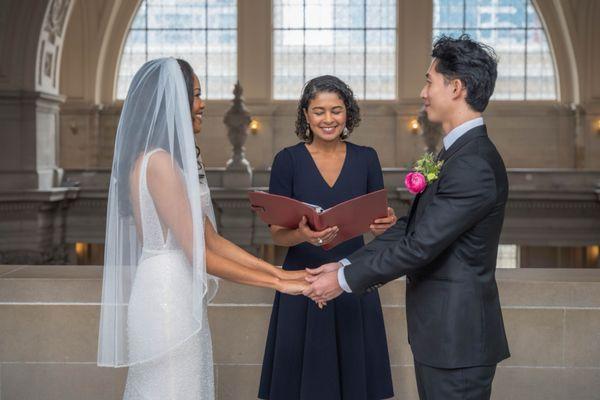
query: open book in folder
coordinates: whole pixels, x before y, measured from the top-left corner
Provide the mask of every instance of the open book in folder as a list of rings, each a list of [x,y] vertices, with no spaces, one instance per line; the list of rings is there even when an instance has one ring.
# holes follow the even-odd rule
[[[260,191],[249,192],[251,207],[265,223],[290,228],[297,228],[303,216],[307,217],[308,224],[312,230],[320,231],[333,226],[339,227],[339,232],[333,241],[323,246],[326,251],[341,243],[367,232],[375,219],[387,217],[387,189],[382,189],[346,201],[328,209],[323,209],[317,205],[313,205],[283,196],[271,194]]]

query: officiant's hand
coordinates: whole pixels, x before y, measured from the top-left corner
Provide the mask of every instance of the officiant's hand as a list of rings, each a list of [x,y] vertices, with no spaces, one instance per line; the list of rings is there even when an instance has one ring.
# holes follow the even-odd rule
[[[326,244],[332,241],[338,234],[339,230],[336,226],[327,228],[321,231],[312,231],[308,224],[307,219],[304,215],[298,225],[297,231],[301,238],[303,242],[308,242],[316,246],[321,246]]]
[[[397,222],[397,218],[394,211],[392,207],[388,207],[388,213],[387,217],[376,219],[370,227],[371,232],[374,236],[378,236],[385,232],[385,231],[391,227]]]
[[[324,303],[337,297],[344,291],[339,285],[337,275],[337,269],[336,271],[326,272],[316,276],[311,276],[306,278],[313,280],[309,288],[304,290],[303,294],[318,303]]]

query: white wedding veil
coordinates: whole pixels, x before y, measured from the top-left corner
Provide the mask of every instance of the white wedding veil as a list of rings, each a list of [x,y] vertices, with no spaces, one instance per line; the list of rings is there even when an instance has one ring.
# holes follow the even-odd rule
[[[106,229],[104,268],[97,365],[115,367],[129,366],[157,356],[184,342],[202,328],[209,282],[206,270],[204,232],[204,215],[208,217],[216,229],[216,225],[205,173],[201,163],[196,157],[188,88],[178,60],[172,58],[163,58],[146,62],[135,75],[126,96],[117,130],[108,199]],[[170,156],[172,167],[178,171],[187,196],[192,222],[193,259],[188,261],[192,272],[192,325],[175,333],[169,331],[169,337],[156,344],[156,351],[138,360],[129,351],[127,331],[128,305],[142,249],[141,228],[136,226],[132,189],[138,187],[133,184],[132,171],[148,153],[155,152],[161,148]]]

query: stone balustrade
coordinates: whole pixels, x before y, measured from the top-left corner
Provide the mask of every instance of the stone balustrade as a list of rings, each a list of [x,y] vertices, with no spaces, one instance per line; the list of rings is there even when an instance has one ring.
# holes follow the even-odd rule
[[[524,245],[568,246],[600,245],[600,171],[551,170],[537,169],[509,169],[510,190],[505,223],[501,241],[505,243]],[[206,171],[219,221],[219,229],[228,238],[241,245],[256,245],[272,243],[265,225],[251,213],[246,191],[255,189],[268,190],[269,170],[253,170],[251,188],[223,188],[223,180],[228,172],[223,168],[213,168]],[[68,214],[66,238],[68,243],[82,242],[103,243],[106,190],[109,174],[105,171],[68,171],[67,178],[80,183],[81,190],[77,199],[71,203]],[[388,201],[399,216],[407,212],[413,196],[404,189],[403,183],[406,170],[398,168],[383,168],[384,184],[388,191]]]
[[[47,190],[0,192],[0,264],[58,264],[67,262],[68,250],[76,243],[104,243],[107,189],[110,170],[70,170],[65,172],[64,187]],[[597,246],[600,242],[600,171],[533,169],[509,169],[510,190],[503,232],[501,238],[502,243],[526,246]],[[225,177],[232,172],[222,168],[209,168],[207,174],[211,187],[220,232],[230,240],[253,251],[260,245],[272,243],[266,227],[250,210],[247,194],[248,190],[268,190],[269,170],[255,169],[252,174],[251,187],[230,188],[224,187]],[[407,170],[398,168],[383,168],[384,183],[388,191],[388,201],[398,215],[405,215],[413,196],[404,189],[402,183]]]

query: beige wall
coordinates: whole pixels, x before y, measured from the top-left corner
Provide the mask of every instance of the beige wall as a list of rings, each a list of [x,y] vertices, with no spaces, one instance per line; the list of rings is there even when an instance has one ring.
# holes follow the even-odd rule
[[[560,101],[554,102],[493,102],[485,114],[491,135],[504,157],[508,168],[575,168],[600,169],[600,136],[592,127],[600,115],[600,76],[600,48],[600,26],[594,22],[600,15],[600,2],[589,0],[536,0],[536,4],[542,16],[553,51],[559,76]],[[75,4],[65,37],[62,63],[60,92],[68,97],[61,113],[60,150],[60,166],[67,169],[109,168],[112,155],[112,142],[121,104],[114,100],[114,85],[119,55],[138,0],[77,1]],[[362,102],[363,122],[351,141],[376,147],[384,167],[403,166],[415,159],[422,151],[422,140],[408,130],[408,123],[417,113],[420,103],[418,96],[430,58],[432,4],[427,1],[398,0],[398,101]],[[268,168],[275,152],[297,141],[294,135],[295,102],[271,100],[271,16],[269,0],[238,0],[238,74],[249,110],[261,121],[262,129],[258,134],[249,138],[246,145],[248,159],[255,168]],[[229,157],[228,144],[222,119],[229,102],[208,101],[205,127],[199,140],[206,166],[223,166]],[[578,129],[571,103],[579,104],[584,111]]]

